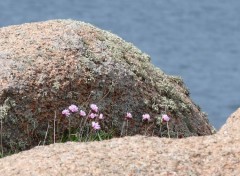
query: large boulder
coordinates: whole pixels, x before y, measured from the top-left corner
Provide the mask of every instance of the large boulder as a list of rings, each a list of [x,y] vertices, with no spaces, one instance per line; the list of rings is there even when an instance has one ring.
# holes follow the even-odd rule
[[[30,150],[0,159],[0,173],[5,176],[9,176],[22,175],[26,176],[31,175],[90,175],[94,176],[103,175],[160,175],[165,176],[169,175],[174,176],[199,175],[203,176],[218,175],[228,175],[237,176],[240,172],[240,135],[239,131],[240,125],[240,109],[238,109],[229,119],[222,129],[214,135],[194,137],[190,137],[182,139],[172,139],[153,137],[136,136],[112,139],[99,142],[78,143],[70,142],[62,144],[52,144],[48,146],[40,146]]]
[[[120,136],[126,112],[132,112],[133,120],[129,121],[127,135],[143,134],[147,133],[156,136],[170,136],[171,138],[204,135],[212,134],[214,130],[208,121],[205,114],[201,112],[199,107],[194,104],[189,97],[189,92],[186,88],[181,78],[167,75],[158,68],[154,67],[150,62],[150,57],[142,52],[131,44],[112,34],[85,23],[71,20],[55,20],[51,21],[26,24],[0,28],[0,105],[0,119],[2,119],[2,137],[4,153],[21,151],[43,143],[48,144],[53,142],[53,136],[58,143],[68,130],[68,119],[62,116],[61,111],[71,104],[75,104],[86,111],[90,103],[96,103],[105,117],[103,130],[107,133],[111,131],[112,136]],[[171,118],[168,125],[161,123],[160,118],[161,114],[168,114]],[[151,123],[143,124],[142,117],[143,113],[149,113],[152,119]],[[71,129],[77,128],[79,124],[75,116],[72,120]]]

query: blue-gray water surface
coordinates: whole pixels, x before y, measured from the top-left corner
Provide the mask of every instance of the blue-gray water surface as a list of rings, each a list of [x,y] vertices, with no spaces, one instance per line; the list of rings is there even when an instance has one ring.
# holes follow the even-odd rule
[[[118,35],[127,41],[132,43],[143,51],[151,56],[153,64],[159,67],[168,74],[178,75],[182,77],[190,90],[192,99],[207,113],[211,123],[217,128],[221,127],[225,122],[228,116],[239,107],[240,99],[238,92],[240,89],[240,82],[238,78],[240,74],[240,0],[125,0],[120,0],[116,1],[110,0],[20,0],[5,0],[0,2],[0,27],[16,24],[54,19],[73,19],[88,22],[98,27],[112,32]]]

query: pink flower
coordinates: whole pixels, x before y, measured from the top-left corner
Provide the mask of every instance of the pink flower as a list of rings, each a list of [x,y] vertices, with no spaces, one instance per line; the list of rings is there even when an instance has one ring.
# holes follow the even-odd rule
[[[98,108],[96,104],[91,104],[90,107],[94,112],[98,112]]]
[[[92,126],[94,130],[99,130],[100,128],[100,126],[98,122],[92,122]]]
[[[142,120],[146,120],[149,121],[150,119],[150,115],[149,114],[146,114],[142,115]]]
[[[171,118],[167,115],[166,114],[162,115],[162,119],[164,122],[168,122],[170,119]]]
[[[70,105],[68,109],[72,112],[73,112],[73,113],[78,111],[78,107],[75,105],[71,105],[71,107]]]
[[[88,116],[92,119],[94,119],[97,115],[93,113],[92,113]]]
[[[132,114],[128,112],[127,113],[125,117],[127,120],[130,119],[132,119]]]
[[[98,118],[102,120],[103,118],[104,120],[104,117],[102,113],[101,113]]]
[[[68,117],[69,116],[71,115],[69,110],[67,109],[66,109],[62,111],[62,114]]]
[[[80,114],[79,112],[80,116],[84,116],[82,117],[86,116],[86,115],[85,111],[81,110],[80,109]]]

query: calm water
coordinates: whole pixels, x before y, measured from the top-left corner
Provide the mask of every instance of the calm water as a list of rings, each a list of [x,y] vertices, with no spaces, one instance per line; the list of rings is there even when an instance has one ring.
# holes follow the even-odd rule
[[[135,45],[143,51],[149,54],[152,58],[152,62],[169,74],[180,75],[184,80],[190,90],[192,98],[209,116],[210,122],[217,128],[224,124],[229,114],[236,110],[240,104],[240,95],[239,97],[240,83],[239,79],[240,73],[240,0],[145,0],[121,0],[117,1],[109,0],[21,0],[5,0],[0,2],[0,27],[15,24],[37,21],[43,21],[51,19],[65,19],[69,18],[83,21],[91,23],[103,29],[109,30]]]

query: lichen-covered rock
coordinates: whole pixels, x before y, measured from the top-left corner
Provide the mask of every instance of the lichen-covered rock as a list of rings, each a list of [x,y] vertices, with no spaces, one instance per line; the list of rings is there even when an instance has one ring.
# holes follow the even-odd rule
[[[48,146],[40,146],[33,149],[0,159],[0,174],[6,176],[25,175],[23,176],[38,175],[88,175],[97,176],[104,175],[108,176],[143,175],[153,176],[157,175],[162,176],[219,176],[223,175],[230,176],[238,176],[240,172],[240,135],[239,131],[240,127],[240,109],[238,109],[228,120],[222,129],[214,135],[193,137],[181,139],[172,139],[153,137],[146,137],[137,135],[129,137],[111,139],[99,142],[79,143],[69,142],[62,144],[52,144]]]
[[[85,111],[91,102],[97,104],[105,117],[104,131],[112,130],[113,136],[119,136],[126,112],[131,112],[134,118],[128,123],[128,135],[141,134],[147,133],[158,136],[167,136],[168,132],[166,124],[159,123],[159,118],[164,112],[171,117],[169,124],[169,134],[172,138],[212,134],[213,130],[206,117],[190,99],[188,91],[179,77],[168,76],[150,63],[150,57],[139,50],[131,44],[112,34],[85,23],[69,20],[55,20],[45,22],[25,24],[16,26],[5,27],[0,29],[0,102],[1,106],[0,117],[3,123],[2,136],[4,152],[13,152],[26,149],[44,143],[53,143],[53,132],[58,142],[68,129],[68,120],[61,115],[61,111],[71,104],[77,104]],[[148,124],[142,124],[142,117],[143,113],[149,113],[153,120]],[[79,119],[75,118],[71,128],[77,128]],[[55,125],[54,129],[54,117],[56,117]]]

